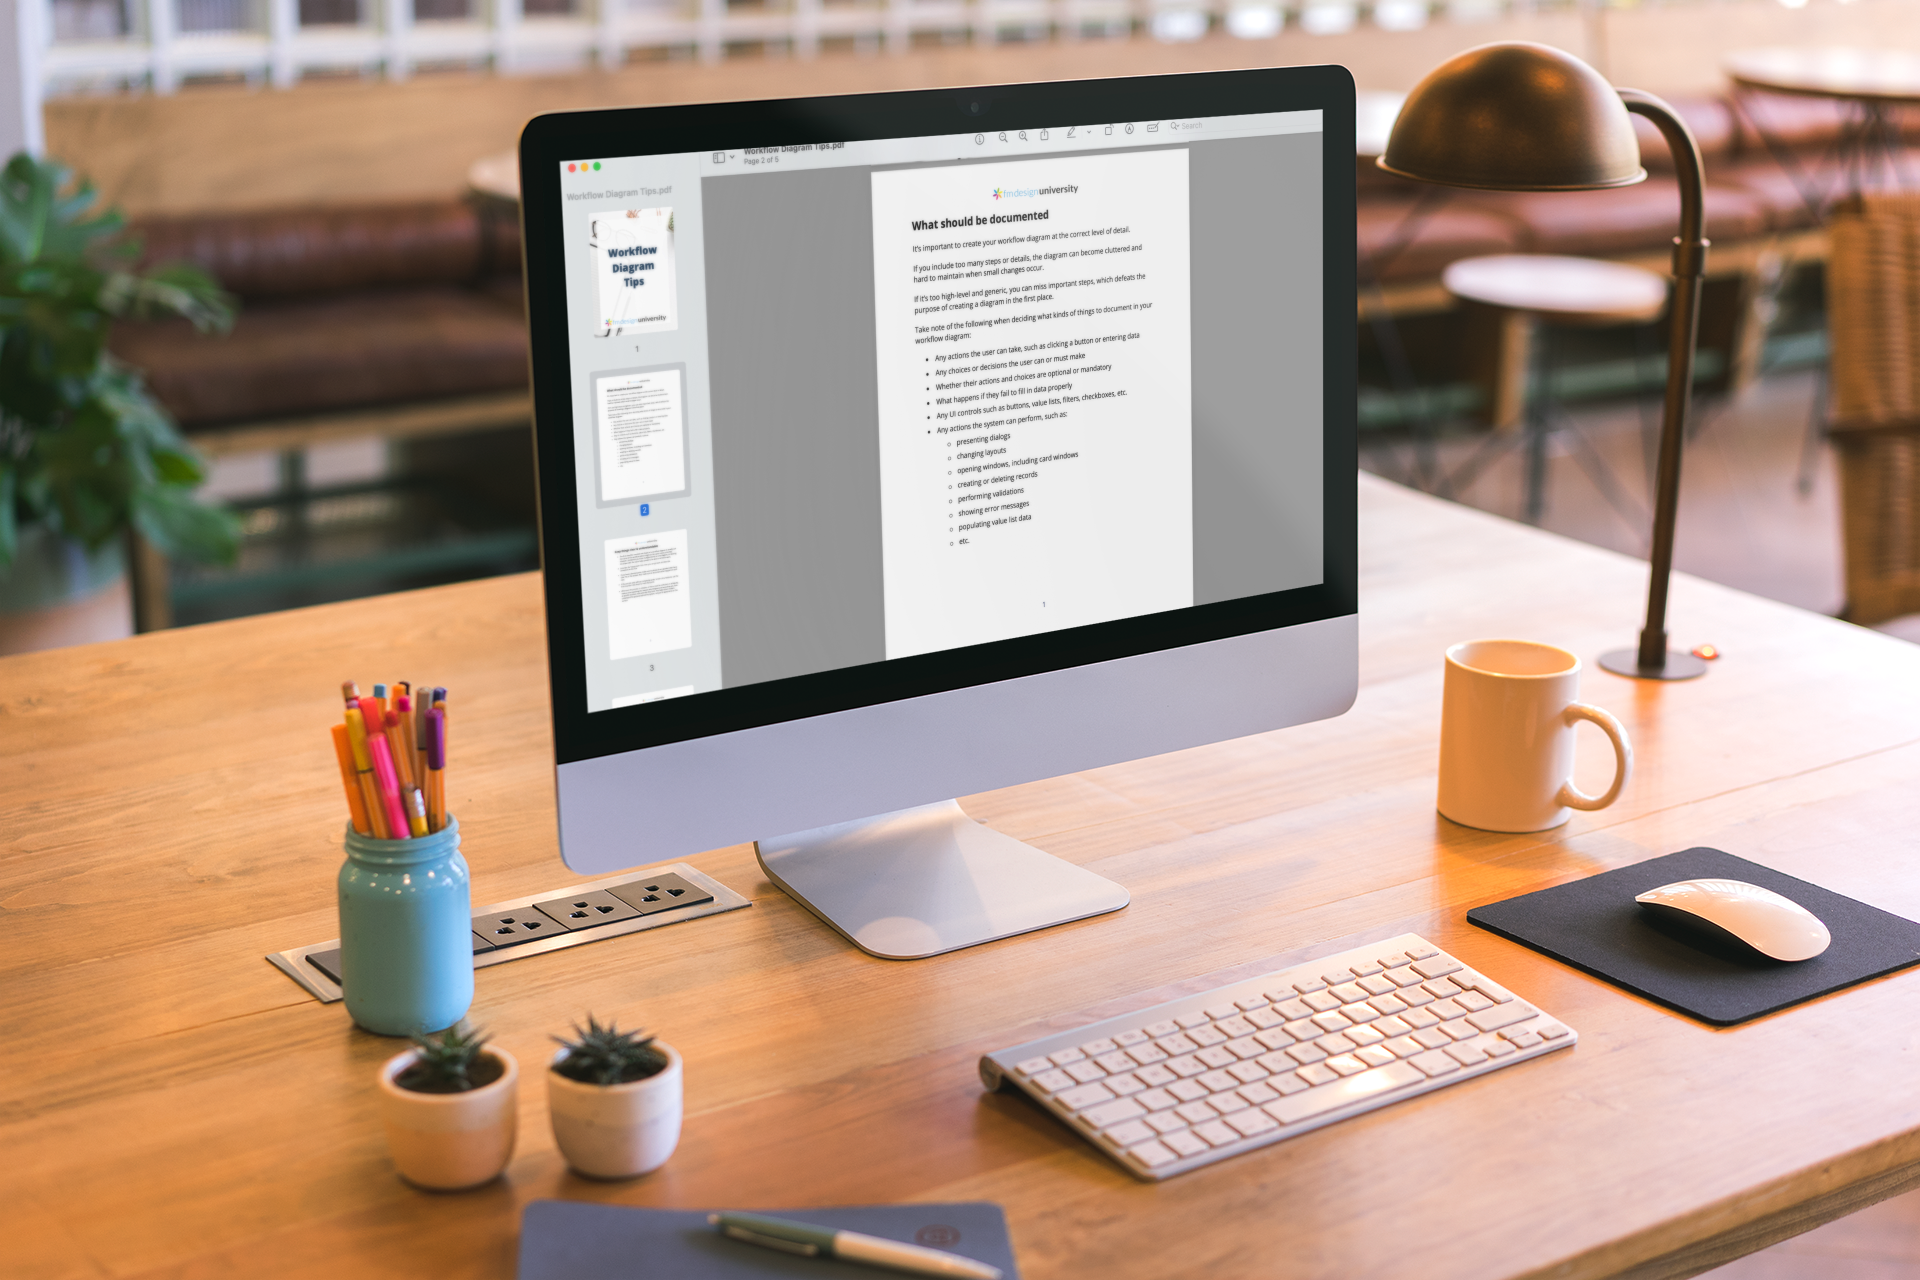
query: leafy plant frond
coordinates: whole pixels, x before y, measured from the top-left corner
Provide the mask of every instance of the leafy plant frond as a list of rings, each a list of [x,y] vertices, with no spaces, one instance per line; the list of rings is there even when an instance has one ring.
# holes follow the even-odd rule
[[[409,1091],[431,1093],[454,1093],[471,1091],[498,1077],[497,1059],[481,1056],[489,1037],[484,1031],[472,1027],[463,1019],[440,1033],[411,1037],[417,1055],[415,1061],[395,1078],[395,1083]]]
[[[558,1036],[552,1037],[568,1051],[553,1068],[564,1077],[585,1083],[603,1085],[627,1083],[653,1076],[669,1065],[666,1055],[654,1042],[655,1036],[639,1032],[621,1032],[613,1021],[603,1026],[589,1013],[587,1029],[583,1030],[575,1023],[573,1041]]]

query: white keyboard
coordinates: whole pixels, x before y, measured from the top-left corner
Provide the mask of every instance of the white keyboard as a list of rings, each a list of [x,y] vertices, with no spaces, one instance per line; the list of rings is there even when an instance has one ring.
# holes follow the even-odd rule
[[[1574,1044],[1577,1034],[1419,937],[1408,934],[984,1055],[980,1075],[990,1090],[1011,1082],[1140,1178],[1161,1179]]]

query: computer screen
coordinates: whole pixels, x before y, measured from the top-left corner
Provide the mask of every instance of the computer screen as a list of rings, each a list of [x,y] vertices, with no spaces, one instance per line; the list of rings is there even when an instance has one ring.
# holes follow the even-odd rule
[[[1352,614],[1352,83],[1337,67],[1288,70],[548,116],[530,125],[522,156],[557,753],[560,766]]]

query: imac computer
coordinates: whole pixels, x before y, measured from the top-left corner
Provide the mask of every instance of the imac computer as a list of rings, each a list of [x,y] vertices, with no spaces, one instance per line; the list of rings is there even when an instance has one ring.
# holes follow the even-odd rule
[[[1126,888],[968,819],[952,798],[1340,715],[1357,692],[1354,89],[1344,69],[1308,67],[544,115],[525,128],[519,156],[562,857],[578,873],[605,873],[753,840],[769,879],[866,952],[921,957],[1125,907]]]

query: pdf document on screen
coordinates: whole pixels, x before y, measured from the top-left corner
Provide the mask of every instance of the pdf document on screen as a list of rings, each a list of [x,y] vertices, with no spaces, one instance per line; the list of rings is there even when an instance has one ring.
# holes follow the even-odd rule
[[[605,546],[608,605],[609,658],[617,660],[690,647],[692,643],[691,609],[685,578],[687,531],[683,529],[607,540]]]
[[[598,376],[594,381],[601,491],[600,500],[604,505],[687,491],[685,433],[681,370],[674,368]]]
[[[893,658],[1185,607],[1193,602],[1189,204],[1187,151],[1169,150],[886,171],[871,175],[886,657]]]

